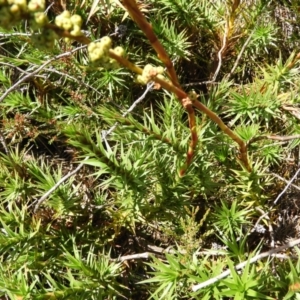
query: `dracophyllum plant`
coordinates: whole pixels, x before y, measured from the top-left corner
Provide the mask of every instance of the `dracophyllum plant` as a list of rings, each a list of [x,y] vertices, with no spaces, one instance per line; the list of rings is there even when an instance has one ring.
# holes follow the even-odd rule
[[[228,127],[224,123],[221,118],[194,97],[190,97],[181,87],[178,80],[176,72],[170,59],[168,54],[157,38],[153,31],[151,26],[147,21],[135,2],[130,0],[124,1],[124,5],[130,15],[137,24],[144,32],[158,56],[166,68],[166,72],[168,79],[162,76],[163,71],[162,67],[153,67],[149,64],[142,69],[129,61],[125,56],[125,52],[123,48],[119,46],[112,48],[112,40],[108,37],[102,37],[99,42],[93,42],[88,38],[84,36],[81,29],[82,23],[82,18],[78,15],[71,15],[69,11],[65,11],[55,17],[55,24],[50,24],[47,17],[41,14],[45,9],[45,1],[41,0],[36,0],[28,3],[23,1],[2,1],[1,8],[3,19],[0,25],[9,28],[24,19],[29,20],[33,27],[38,33],[32,35],[32,41],[39,47],[43,47],[49,49],[53,46],[56,39],[63,37],[68,40],[72,39],[88,45],[88,51],[91,64],[94,67],[100,66],[109,69],[121,66],[125,67],[138,74],[136,81],[144,85],[152,80],[156,82],[163,88],[175,94],[188,114],[191,137],[187,154],[186,162],[179,172],[180,176],[183,176],[193,159],[198,140],[194,107],[204,113],[215,122],[217,123],[221,130],[239,145],[239,152],[238,159],[247,170],[251,172],[251,165],[248,158],[247,151],[247,146],[243,140]]]

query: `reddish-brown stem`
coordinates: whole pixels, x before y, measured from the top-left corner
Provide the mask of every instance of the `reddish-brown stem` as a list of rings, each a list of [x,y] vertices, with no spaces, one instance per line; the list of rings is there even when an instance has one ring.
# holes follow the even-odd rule
[[[187,154],[186,162],[185,166],[181,169],[179,173],[180,177],[182,177],[185,173],[188,167],[191,163],[194,155],[198,140],[197,130],[196,123],[195,112],[192,106],[192,102],[188,97],[183,103],[186,101],[185,108],[188,113],[190,131],[191,133],[191,140],[189,146],[189,148]]]
[[[191,162],[194,154],[194,151],[197,145],[198,139],[196,123],[195,112],[192,106],[188,107],[185,109],[188,111],[189,123],[191,134],[191,141],[189,147],[187,158],[187,162],[188,166]]]
[[[170,59],[167,53],[161,44],[153,31],[151,24],[149,24],[144,16],[138,7],[135,0],[123,0],[123,3],[122,3],[131,17],[145,34],[152,46],[157,53],[159,58],[164,64],[166,67],[173,85],[180,87],[180,85],[178,81],[176,72]]]

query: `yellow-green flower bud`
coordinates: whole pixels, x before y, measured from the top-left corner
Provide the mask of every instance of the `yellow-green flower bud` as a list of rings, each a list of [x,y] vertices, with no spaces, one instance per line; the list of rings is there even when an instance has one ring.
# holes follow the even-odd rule
[[[55,23],[58,27],[62,27],[63,21],[64,19],[60,16],[62,15],[58,15],[58,17],[57,15],[55,19]]]
[[[32,0],[28,3],[28,7],[27,5],[29,11],[34,12],[44,11],[45,9],[45,0]]]
[[[64,18],[70,18],[71,16],[71,15],[70,11],[65,10],[65,11],[62,12],[59,16],[60,16]]]
[[[88,46],[88,52],[92,52],[93,50],[97,48],[97,43],[93,42],[91,42]]]
[[[156,66],[156,70],[158,74],[163,74],[164,72],[164,68],[161,66],[157,67]]]
[[[65,11],[60,14],[61,15],[56,16],[55,20],[55,24],[59,27],[64,29],[66,30],[70,30],[68,29],[66,29],[65,26],[68,27],[70,26],[70,29],[72,28],[72,24],[70,19],[71,15],[69,11]]]
[[[142,75],[138,75],[136,79],[136,82],[140,84],[145,85],[150,81],[146,79],[148,78],[146,78]]]
[[[154,73],[155,67],[154,67],[150,64],[148,64],[144,67],[142,75],[147,82],[147,83],[149,82],[151,78],[153,73]]]
[[[21,11],[20,12],[20,7],[18,5],[14,4],[10,6],[10,12],[15,16],[13,17],[19,16]]]
[[[81,27],[82,23],[82,19],[80,15],[74,14],[76,15],[71,16],[71,21],[75,28],[75,26]]]
[[[142,74],[143,75],[138,75],[136,81],[137,82],[141,84],[146,84],[156,76],[161,79],[165,79],[163,75],[161,75],[164,71],[163,67],[155,67],[150,64],[147,64],[144,68]]]
[[[71,32],[70,30],[70,34],[74,36],[80,36],[84,34],[81,32],[80,26],[74,25],[73,28],[73,29]]]
[[[125,51],[123,47],[118,46],[113,49],[113,50],[116,55],[123,57],[125,56]]]
[[[97,48],[95,49],[91,52],[89,52],[89,55],[91,62],[94,62],[103,58],[105,54],[105,53],[102,48]]]
[[[100,42],[103,47],[107,50],[111,48],[112,44],[112,41],[110,37],[106,36],[105,36],[101,38]]]
[[[27,10],[27,1],[25,0],[14,0],[14,4],[18,5],[22,11],[26,12]]]
[[[145,73],[149,73],[150,71],[154,69],[154,68],[151,64],[147,64],[147,66],[146,64],[143,70],[143,75]]]
[[[61,27],[66,30],[68,31],[72,29],[73,26],[70,19],[66,18],[65,17],[62,23],[62,26]]]
[[[49,23],[48,18],[43,12],[38,12],[34,14],[34,20],[37,25],[37,26],[42,27]]]

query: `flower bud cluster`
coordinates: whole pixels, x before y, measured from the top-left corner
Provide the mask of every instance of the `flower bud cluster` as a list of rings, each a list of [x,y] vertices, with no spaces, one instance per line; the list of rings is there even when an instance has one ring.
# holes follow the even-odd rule
[[[160,74],[163,74],[164,71],[163,67],[159,66],[160,67],[155,67],[150,64],[147,64],[144,68],[142,74],[143,75],[138,75],[136,81],[141,84],[146,85],[150,80],[151,82],[152,78],[157,76],[160,77],[165,78]]]
[[[82,19],[81,16],[77,15],[78,14],[73,15],[68,11],[64,11],[64,12],[57,16],[56,16],[55,20],[55,24],[59,27],[64,30],[69,31],[72,36],[79,36],[83,35],[83,32],[81,30],[82,23]]]
[[[119,68],[119,64],[116,60],[109,57],[109,51],[112,47],[112,41],[110,37],[106,36],[105,36],[98,42],[91,42],[88,47],[88,52],[90,60],[93,66],[96,67],[100,66],[105,68],[108,69],[112,69]],[[121,47],[119,46],[112,49],[115,53],[116,55],[121,56],[123,57],[125,54],[125,50]]]
[[[27,0],[0,0],[0,26],[4,28],[9,29],[20,21],[22,20],[22,15],[29,12],[36,12],[43,11],[45,8],[45,1],[43,0],[32,0],[27,4]]]

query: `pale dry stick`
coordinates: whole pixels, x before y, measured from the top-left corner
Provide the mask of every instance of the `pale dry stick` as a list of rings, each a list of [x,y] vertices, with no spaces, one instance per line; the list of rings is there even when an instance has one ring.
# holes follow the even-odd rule
[[[270,247],[272,250],[275,246],[275,236],[272,224],[271,223],[270,221],[268,225],[269,229],[270,237],[271,241],[270,243]],[[273,266],[274,268],[274,263]]]
[[[4,37],[3,38],[7,37],[16,36],[29,36],[29,37],[33,34],[29,33],[0,33],[0,38]]]
[[[285,259],[298,259],[299,257],[295,255],[278,254],[277,254],[271,254],[273,255],[269,255],[276,258]]]
[[[129,260],[142,259],[147,259],[149,258],[151,254],[148,252],[144,252],[146,253],[141,253],[129,255],[118,257],[120,258],[115,259],[115,261],[119,261],[122,262]]]
[[[250,42],[251,39],[255,31],[255,28],[254,28],[244,44],[237,58],[233,67],[230,72],[226,77],[226,79],[229,79],[232,75],[237,67],[242,56],[246,48]]]
[[[40,71],[48,65],[54,61],[64,57],[69,56],[78,51],[87,47],[86,45],[75,48],[75,49],[72,50],[58,55],[48,60],[39,67],[30,73],[26,75],[5,91],[0,98],[0,103],[6,98],[8,94],[17,89],[19,85],[26,81],[30,78],[34,76]]]
[[[147,259],[151,258],[152,255],[156,255],[154,254],[149,252],[145,252],[143,253],[139,253],[130,255],[122,256],[116,259],[113,259],[113,261],[118,261],[123,262],[129,260],[143,259]],[[284,254],[278,254],[274,253],[269,255],[272,257],[283,259],[298,259],[298,257],[296,256],[292,256]],[[216,255],[227,255],[223,253],[219,254]],[[217,254],[213,254],[211,255],[215,255]],[[196,255],[198,255],[197,252]]]
[[[175,254],[179,253],[184,255],[188,253],[187,252],[186,250],[175,250],[169,247],[167,248],[166,249],[158,246],[152,245],[147,245],[147,247],[151,252],[151,253],[155,252],[154,253],[166,254],[164,253],[171,254]],[[227,255],[227,251],[223,250],[205,250],[203,251],[198,251],[194,253],[194,255],[199,256],[205,255],[209,256],[222,255]]]
[[[52,2],[52,4],[51,2],[49,6],[48,4],[48,6],[44,12],[44,14],[47,14],[50,9],[54,4],[54,2]],[[65,8],[64,7],[64,9],[65,9]]]
[[[228,22],[229,21],[226,21],[225,30],[223,38],[223,44],[221,48],[218,53],[218,60],[219,58],[218,66],[215,72],[211,81],[213,82],[217,80],[216,79],[220,71],[222,64],[222,53],[225,49],[227,45],[227,38],[229,29]]]
[[[300,139],[300,134],[296,134],[298,135],[286,136],[269,135],[265,136],[266,138],[274,140],[285,141],[289,141],[293,139]],[[263,135],[262,137],[264,137]]]
[[[151,254],[155,253],[164,254],[166,253],[171,254],[177,254],[179,253],[183,255],[187,254],[187,251],[183,250],[180,250],[176,251],[172,249],[164,249],[164,248],[152,245],[148,245],[147,247],[152,251]],[[193,253],[193,255],[198,256],[224,256],[228,255],[228,252],[225,250],[210,250],[197,251]],[[278,258],[287,259],[291,258],[293,259],[297,259],[298,257],[294,255],[278,254],[271,254],[270,256]]]
[[[210,84],[220,84],[220,83],[212,81],[204,81],[202,82],[191,83],[185,84],[181,84],[182,87],[186,87],[199,85]]]
[[[266,252],[261,253],[244,262],[240,263],[233,268],[236,270],[240,270],[244,268],[247,264],[251,264],[256,262],[266,257],[272,256],[274,254],[284,250],[287,248],[290,248],[300,244],[300,239],[296,239],[280,247],[273,249],[270,250]],[[229,269],[219,275],[215,277],[196,285],[192,285],[192,291],[195,292],[203,288],[213,284],[224,278],[225,278],[231,274],[231,270]]]
[[[275,206],[278,201],[286,191],[292,183],[295,180],[298,175],[300,171],[300,167],[291,179],[283,190],[277,197],[274,202],[274,204]]]
[[[0,66],[3,66],[1,65],[13,68],[17,70],[21,73],[26,74],[31,74],[30,71],[26,70],[24,70],[12,64],[3,62],[0,62]],[[42,75],[35,75],[35,77],[41,78],[45,79],[46,76]]]
[[[6,154],[6,155],[10,157],[9,151],[8,150],[8,146],[5,138],[2,132],[2,130],[0,130],[0,141],[3,147]]]
[[[282,177],[277,174],[273,173],[271,173],[272,175],[283,181],[288,184],[289,182],[289,181]],[[300,190],[300,187],[299,187],[294,184],[291,184],[289,185],[298,190]]]
[[[279,141],[278,143],[270,145],[267,145],[267,147],[275,145],[282,145],[290,141],[291,140],[296,139],[300,139],[300,135],[298,133],[297,135],[287,136],[269,135],[265,135],[257,136],[249,140],[247,144],[248,146],[256,141],[262,140],[263,139],[267,139]]]
[[[255,224],[252,230],[253,231],[254,231],[262,219],[266,217],[274,207],[275,206],[277,202],[286,191],[288,188],[296,178],[299,172],[300,172],[300,167],[289,182],[288,180],[288,182],[286,186],[283,190],[277,197],[274,202],[274,204],[270,207],[269,211],[264,214],[261,216],[259,218]]]

